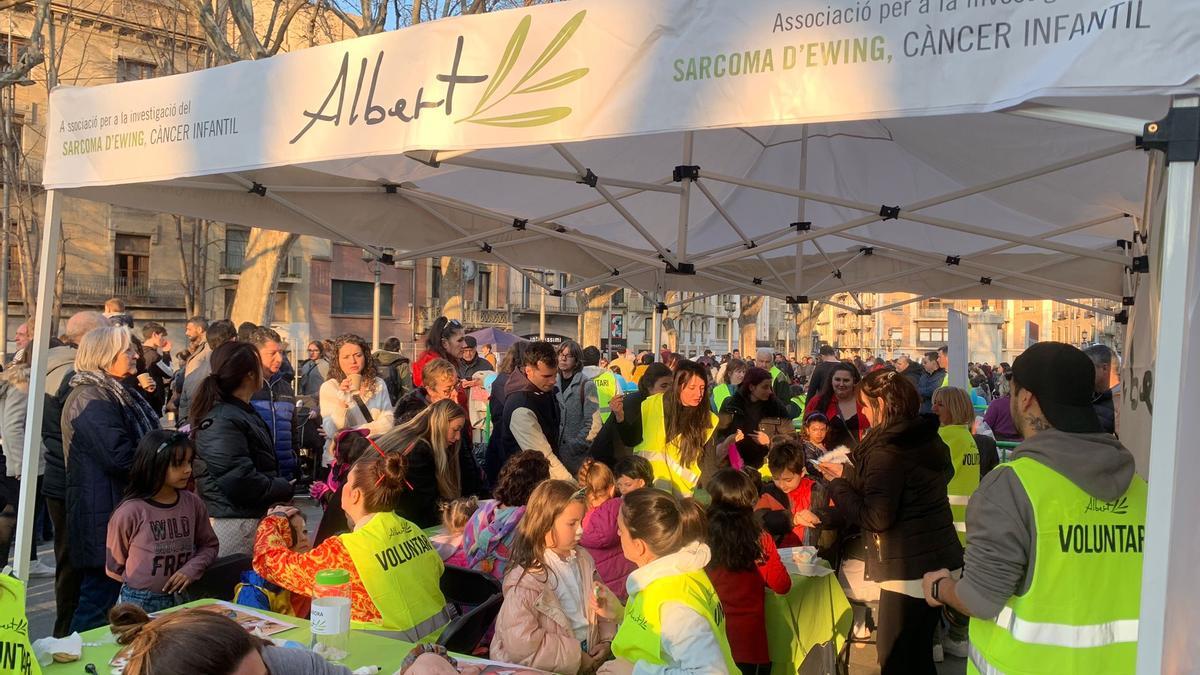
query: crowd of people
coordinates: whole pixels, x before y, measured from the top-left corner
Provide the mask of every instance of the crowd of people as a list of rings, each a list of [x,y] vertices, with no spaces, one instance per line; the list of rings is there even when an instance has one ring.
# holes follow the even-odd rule
[[[476,570],[501,582],[504,597],[488,650],[496,660],[556,673],[764,673],[771,668],[766,636],[765,593],[787,594],[792,583],[779,550],[813,545],[867,612],[855,617],[855,636],[874,634],[883,673],[932,673],[939,652],[969,657],[980,672],[1019,671],[1034,657],[1071,673],[1079,663],[1126,662],[1133,650],[1124,632],[1065,644],[1027,637],[1033,624],[1104,625],[1136,618],[1140,541],[1118,537],[1108,549],[1116,557],[1079,562],[1071,553],[1102,549],[1104,527],[1141,533],[1146,483],[1132,474],[1132,457],[1112,434],[1114,396],[1119,396],[1112,350],[1041,343],[1006,365],[969,364],[969,388],[949,386],[947,349],[930,352],[920,360],[841,359],[831,346],[798,361],[763,349],[753,355],[605,354],[593,346],[520,341],[501,356],[470,338],[459,321],[438,317],[411,362],[393,337],[375,352],[355,334],[305,345],[306,358],[292,367],[284,339],[269,327],[193,318],[186,325],[187,348],[173,355],[166,329],[149,322],[135,335],[128,315],[116,305],[75,315],[50,351],[41,492],[55,539],[56,637],[113,623],[127,642],[193,627],[185,612],[147,622],[146,614],[181,604],[214,561],[242,554],[251,562],[234,593],[238,603],[306,617],[320,570],[348,572],[353,625],[421,644],[434,641],[461,610],[438,586],[446,564]],[[24,437],[21,388],[29,369],[18,361],[0,379],[0,400],[8,478],[24,473],[7,440]],[[1061,605],[1093,583],[1107,583],[1115,601]],[[323,507],[320,523],[308,523],[295,499],[306,492]],[[282,659],[254,641],[236,644],[238,658]],[[995,441],[1024,440],[1002,471]],[[212,672],[174,653],[170,672]],[[418,656],[451,673],[452,663],[432,649]],[[141,645],[145,655],[176,638],[161,637]],[[146,657],[135,673],[167,672]],[[316,659],[286,672],[324,672]],[[14,498],[0,522],[16,521]]]

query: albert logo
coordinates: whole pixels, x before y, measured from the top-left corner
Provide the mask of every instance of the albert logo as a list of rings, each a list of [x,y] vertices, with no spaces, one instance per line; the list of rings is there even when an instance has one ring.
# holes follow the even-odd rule
[[[558,89],[576,82],[588,74],[589,68],[582,67],[551,75],[544,72],[574,36],[586,16],[586,9],[569,18],[513,85],[506,86],[526,46],[533,18],[528,15],[521,19],[491,75],[462,72],[462,58],[466,43],[465,35],[457,38],[453,55],[445,69],[433,77],[436,84],[418,86],[415,93],[398,96],[386,92],[390,80],[384,70],[385,51],[381,50],[370,57],[351,60],[351,51],[344,52],[336,75],[319,107],[301,112],[306,121],[289,143],[294,145],[318,123],[353,126],[360,122],[369,126],[395,121],[406,124],[439,112],[455,122],[510,128],[543,126],[561,120],[572,114],[572,108],[565,106],[535,107],[518,105],[530,95]],[[455,95],[484,84],[482,94],[469,114],[455,118]]]
[[[1128,500],[1125,496],[1109,502],[1103,501],[1092,498],[1089,499],[1089,503],[1085,509],[1085,513],[1089,512],[1108,513],[1119,515],[1125,515],[1128,511]]]

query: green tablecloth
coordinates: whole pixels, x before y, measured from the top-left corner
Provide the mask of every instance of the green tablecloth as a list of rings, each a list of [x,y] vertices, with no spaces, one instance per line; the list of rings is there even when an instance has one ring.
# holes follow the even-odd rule
[[[819,578],[791,574],[792,588],[788,594],[781,596],[768,591],[765,606],[766,625],[773,675],[795,675],[809,652],[818,645],[833,641],[838,652],[844,645],[852,626],[853,611],[834,573]]]
[[[341,664],[353,669],[367,665],[380,665],[385,675],[395,672],[414,645],[410,643],[378,636],[359,631],[352,631],[350,637],[350,654]],[[120,649],[109,629],[106,625],[82,634],[84,645],[80,661],[61,664],[56,663],[42,669],[44,675],[72,674],[84,673],[84,666],[88,663],[94,663],[99,674],[104,675],[112,671],[109,662]],[[272,639],[292,640],[307,645],[310,640],[310,628],[307,620],[255,609],[255,613],[264,614],[295,626],[296,628],[271,635]],[[194,607],[213,604],[218,601],[206,599],[187,603],[181,607]]]

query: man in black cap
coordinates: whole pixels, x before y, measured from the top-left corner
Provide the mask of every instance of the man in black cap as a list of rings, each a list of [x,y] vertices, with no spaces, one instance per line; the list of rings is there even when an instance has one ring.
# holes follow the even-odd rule
[[[461,376],[466,379],[472,378],[477,372],[490,371],[495,370],[489,361],[479,356],[477,350],[477,339],[469,335],[464,337],[464,345],[461,356],[462,362],[460,370]]]
[[[1013,362],[1011,386],[1012,416],[1025,440],[1015,451],[1011,460],[986,475],[968,504],[965,565],[960,579],[943,569],[924,575],[925,598],[932,606],[948,605],[970,616],[970,656],[975,672],[1028,672],[1035,662],[1039,672],[1074,673],[1133,672],[1135,667],[1147,485],[1134,471],[1134,457],[1117,439],[1103,432],[1092,405],[1094,370],[1090,359],[1076,347],[1058,342],[1036,343]]]

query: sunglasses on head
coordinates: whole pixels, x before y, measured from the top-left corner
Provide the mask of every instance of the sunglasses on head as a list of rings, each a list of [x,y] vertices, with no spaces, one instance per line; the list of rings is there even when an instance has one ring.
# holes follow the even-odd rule
[[[461,329],[463,327],[461,323],[456,319],[449,319],[446,323],[446,328],[453,330]]]
[[[169,447],[176,445],[188,439],[187,434],[177,432],[174,433],[166,440],[157,447],[155,451],[155,455],[159,454]]]

